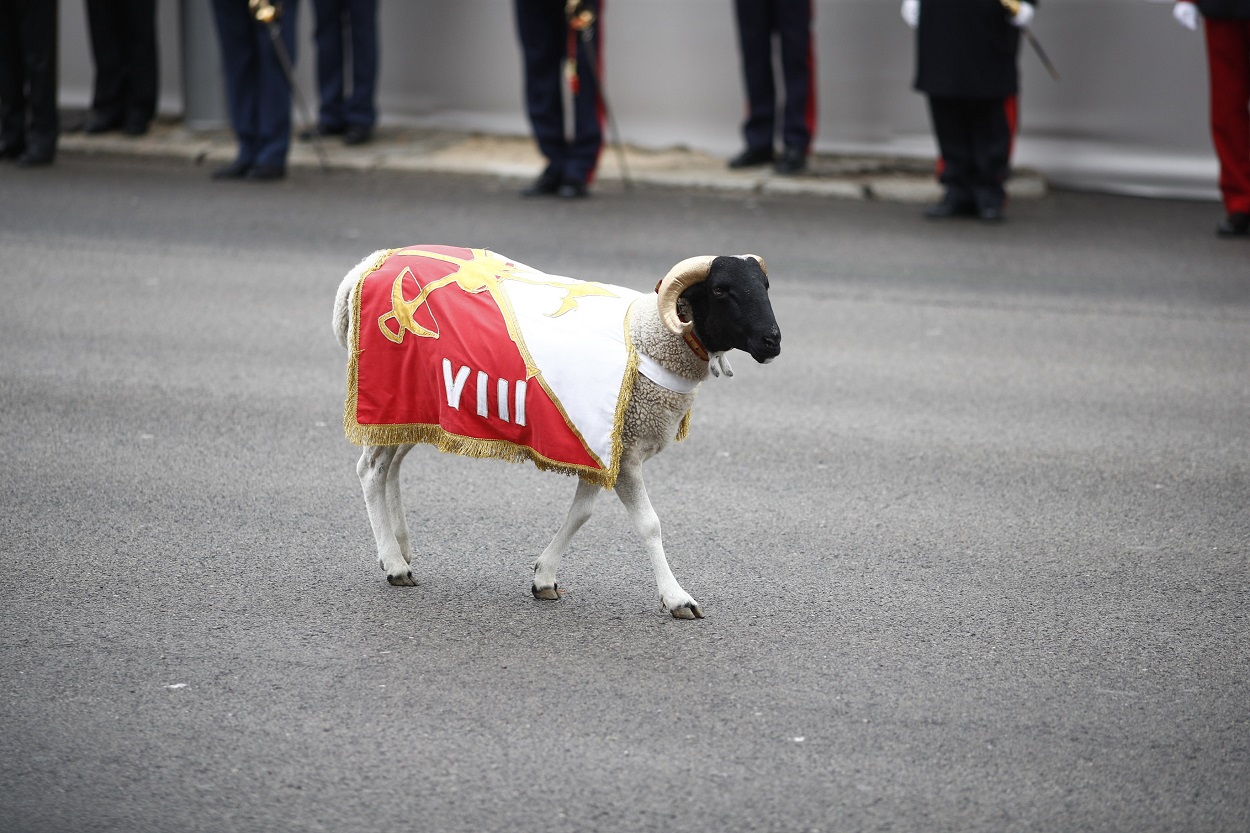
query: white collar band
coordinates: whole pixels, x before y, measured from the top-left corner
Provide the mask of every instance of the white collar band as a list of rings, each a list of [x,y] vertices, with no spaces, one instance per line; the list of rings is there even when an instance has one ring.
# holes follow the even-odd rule
[[[693,381],[670,371],[653,358],[638,350],[638,368],[640,373],[658,385],[668,390],[681,394],[689,394],[695,392],[701,381]]]

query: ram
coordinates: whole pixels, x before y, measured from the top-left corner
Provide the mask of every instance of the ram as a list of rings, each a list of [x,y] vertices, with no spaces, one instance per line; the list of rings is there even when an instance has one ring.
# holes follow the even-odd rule
[[[665,557],[660,524],[643,483],[642,464],[686,433],[697,388],[710,375],[733,375],[724,353],[737,348],[763,364],[779,356],[781,335],[768,296],[769,283],[763,260],[755,255],[693,257],[676,264],[651,293],[549,275],[481,248],[414,246],[374,252],[346,275],[337,292],[332,324],[338,340],[349,352],[345,429],[349,439],[364,447],[357,468],[380,565],[392,585],[414,586],[410,535],[400,494],[400,465],[415,443],[430,443],[445,451],[476,457],[530,461],[540,468],[577,475],[579,482],[567,517],[534,565],[532,595],[541,600],[557,600],[557,568],[574,535],[589,518],[598,492],[614,488],[650,557],[662,607],[679,619],[703,618],[702,608],[676,580]]]

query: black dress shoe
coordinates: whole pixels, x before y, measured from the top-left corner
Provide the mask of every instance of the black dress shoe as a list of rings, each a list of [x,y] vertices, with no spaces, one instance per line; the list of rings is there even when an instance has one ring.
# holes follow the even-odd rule
[[[16,159],[17,166],[25,168],[51,165],[55,157],[55,149],[52,147],[29,145]]]
[[[317,137],[323,137],[344,135],[347,129],[344,125],[318,125],[314,128],[309,128],[302,130],[299,134],[299,138],[303,141],[310,141]]]
[[[801,151],[795,148],[786,148],[781,157],[774,165],[774,169],[777,173],[785,175],[791,175],[800,173],[806,169],[806,155]]]
[[[979,206],[976,210],[976,214],[979,220],[986,223],[999,223],[1003,221],[1004,215],[1001,206],[991,205]]]
[[[555,195],[560,190],[561,182],[561,176],[549,169],[543,172],[531,185],[522,190],[521,195],[527,197]]]
[[[149,120],[139,116],[127,117],[122,127],[122,131],[125,135],[132,136],[138,136],[145,135],[149,130]]]
[[[92,112],[88,116],[84,124],[83,129],[84,133],[91,135],[95,135],[115,131],[122,127],[123,121],[120,116],[113,116]]]
[[[774,153],[772,148],[748,148],[728,161],[728,167],[732,169],[740,169],[759,166],[770,163],[774,160]]]
[[[969,217],[978,215],[977,209],[972,200],[965,197],[961,197],[948,191],[939,202],[925,207],[924,216],[931,219],[942,219],[956,217]]]
[[[261,165],[255,165],[248,170],[244,177],[247,181],[257,181],[264,182],[280,180],[284,178],[286,174],[286,170],[284,166]]]
[[[219,167],[212,171],[211,176],[212,180],[220,180],[241,179],[245,177],[251,168],[250,164],[237,160],[229,164]]]
[[[1250,236],[1250,213],[1235,212],[1228,215],[1217,227],[1217,236],[1224,237]]]
[[[343,135],[343,141],[345,145],[354,146],[365,144],[371,141],[372,135],[372,129],[366,126],[360,125],[352,125],[347,128]]]
[[[589,196],[588,186],[585,182],[578,180],[564,180],[557,191],[558,196],[562,198],[569,199],[585,198]]]
[[[17,140],[7,139],[0,139],[0,159],[16,159],[20,157],[24,149],[24,143]]]

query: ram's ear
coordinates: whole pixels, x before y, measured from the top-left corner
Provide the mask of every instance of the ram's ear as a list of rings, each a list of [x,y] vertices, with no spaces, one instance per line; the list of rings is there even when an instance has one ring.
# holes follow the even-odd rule
[[[705,302],[708,295],[708,287],[706,282],[700,282],[690,286],[682,293],[681,297],[696,306]]]
[[[689,321],[703,320],[708,312],[709,302],[709,291],[706,282],[700,282],[687,288],[680,297],[679,311],[683,305],[689,310]]]

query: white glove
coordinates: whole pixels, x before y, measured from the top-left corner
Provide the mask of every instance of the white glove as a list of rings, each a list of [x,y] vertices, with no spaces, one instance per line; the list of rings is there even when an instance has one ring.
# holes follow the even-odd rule
[[[1025,2],[1021,2],[1019,6],[1019,11],[1010,21],[1013,26],[1022,29],[1028,28],[1035,15],[1035,8],[1031,3]]]
[[[1186,0],[1182,0],[1174,4],[1173,11],[1173,17],[1179,24],[1192,31],[1197,30],[1198,16],[1198,10],[1195,4]]]
[[[918,26],[920,14],[920,0],[903,0],[901,10],[901,15],[903,20],[910,28],[914,29]]]

